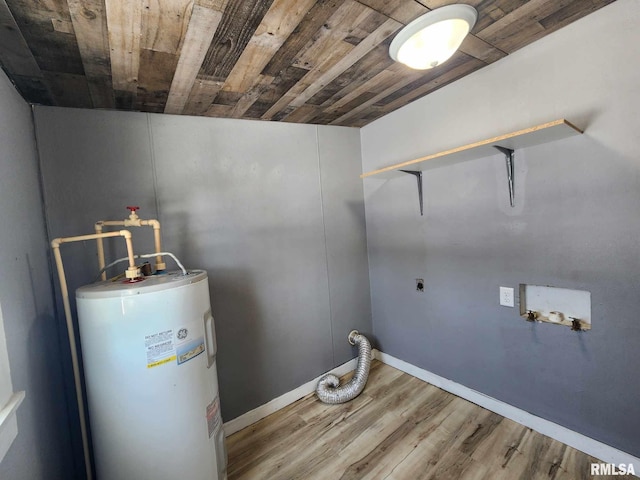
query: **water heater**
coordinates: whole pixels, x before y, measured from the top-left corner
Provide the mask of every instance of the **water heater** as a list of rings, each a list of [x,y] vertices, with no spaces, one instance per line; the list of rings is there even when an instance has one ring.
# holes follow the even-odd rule
[[[202,270],[192,270],[185,275],[181,272],[150,276],[138,281],[107,280],[79,288],[76,292],[79,325],[96,471],[98,480],[161,480],[165,479],[222,480],[226,478],[226,453],[219,405],[215,331],[211,313],[207,275]]]

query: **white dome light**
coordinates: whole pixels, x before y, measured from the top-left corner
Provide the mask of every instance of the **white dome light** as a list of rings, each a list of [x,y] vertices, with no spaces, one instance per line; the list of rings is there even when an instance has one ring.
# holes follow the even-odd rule
[[[470,5],[457,4],[443,7],[433,10],[416,19],[404,27],[393,40],[390,46],[389,53],[393,59],[414,69],[422,70],[432,68],[448,60],[457,50],[477,20],[477,11]]]

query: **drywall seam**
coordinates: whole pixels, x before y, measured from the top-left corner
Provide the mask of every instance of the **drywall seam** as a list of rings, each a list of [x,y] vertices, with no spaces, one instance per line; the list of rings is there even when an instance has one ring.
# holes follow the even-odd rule
[[[159,203],[158,189],[157,170],[156,160],[154,139],[153,134],[152,125],[149,112],[146,114],[147,122],[149,144],[151,159],[151,163],[153,182],[154,201],[156,210],[156,218],[160,221],[161,219]]]
[[[371,318],[371,324],[372,334],[375,333],[373,312],[374,312],[372,280],[372,270],[371,266],[370,241],[368,233],[367,206],[367,189],[363,178],[362,180],[363,205],[365,222],[365,237],[367,264],[367,272],[369,283],[369,299]],[[362,126],[359,130],[360,152],[360,164],[362,173],[365,173],[364,156],[364,142],[362,132]],[[372,351],[376,351],[374,348]]]
[[[36,111],[37,105],[31,105],[31,117],[37,165],[37,174],[42,208],[41,213],[47,242],[46,255],[48,267],[48,275],[52,300],[53,316],[58,324],[56,328],[58,348],[61,354],[58,364],[63,382],[62,392],[65,400],[66,422],[68,427],[70,442],[69,447],[72,451],[76,450],[76,437],[75,426],[71,419],[75,417],[74,409],[78,408],[69,393],[73,391],[73,387],[65,376],[65,357],[70,362],[69,358],[65,356],[65,345],[63,338],[67,330],[60,327],[58,320],[58,313],[61,307],[56,293],[55,270],[53,255],[48,242],[52,239],[47,199],[43,170],[43,161],[40,149],[40,142],[38,132],[38,123],[36,119]],[[78,456],[72,454],[71,464],[74,470],[74,477],[78,471],[84,471],[83,462]]]
[[[320,146],[319,126],[316,126],[315,130],[316,138],[316,151],[318,163],[318,175],[321,213],[324,241],[325,258],[327,278],[327,288],[329,312],[329,321],[331,342],[332,354],[332,364],[335,364],[335,342],[333,330],[333,318],[332,299],[328,249],[326,227],[326,222],[324,205],[323,186]]]
[[[465,386],[374,349],[374,357],[386,364],[453,394],[556,440],[605,462],[615,464],[633,464],[640,467],[640,459],[634,456],[557,424],[539,417],[506,403],[471,389]]]
[[[249,426],[271,414],[293,403],[307,395],[314,392],[318,381],[322,377],[327,373],[331,373],[339,377],[355,369],[357,361],[357,357],[315,378],[291,391],[284,394],[236,418],[224,423],[225,436],[229,436]]]

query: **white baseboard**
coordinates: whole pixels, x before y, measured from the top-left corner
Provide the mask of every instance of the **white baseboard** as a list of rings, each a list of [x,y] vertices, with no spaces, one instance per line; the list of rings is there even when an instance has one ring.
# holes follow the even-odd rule
[[[18,391],[20,392],[13,393],[4,406],[0,405],[0,462],[1,462],[18,434],[18,427],[16,415],[16,411],[26,396],[24,391]]]
[[[632,455],[590,438],[555,423],[536,416],[518,408],[452,381],[374,349],[374,357],[384,363],[482,407],[534,430],[605,462],[615,464],[633,464],[635,469],[640,470],[640,459]]]
[[[640,459],[632,455],[542,418],[440,376],[374,349],[371,356],[386,364],[491,411],[561,442],[607,463],[618,464],[633,464],[636,469],[640,470]],[[297,388],[224,424],[225,435],[228,436],[291,404],[314,391],[322,375]],[[357,357],[329,371],[339,376],[343,375],[356,368]]]
[[[357,362],[357,357],[343,364],[289,392],[282,395],[236,418],[224,423],[225,437],[237,432],[271,414],[291,404],[309,394],[315,391],[319,379],[327,373],[332,373],[338,376],[341,376],[355,369]]]

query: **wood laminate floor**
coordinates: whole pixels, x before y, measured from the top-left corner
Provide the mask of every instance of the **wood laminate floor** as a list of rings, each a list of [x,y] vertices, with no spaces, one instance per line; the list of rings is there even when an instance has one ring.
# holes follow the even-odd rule
[[[488,480],[547,479],[568,480],[583,479],[638,478],[629,476],[590,476],[590,463],[598,460],[541,434],[384,364],[374,360],[366,388],[362,394],[352,401],[341,405],[325,405],[312,394],[227,438],[229,457],[229,480],[348,480],[484,479]]]

